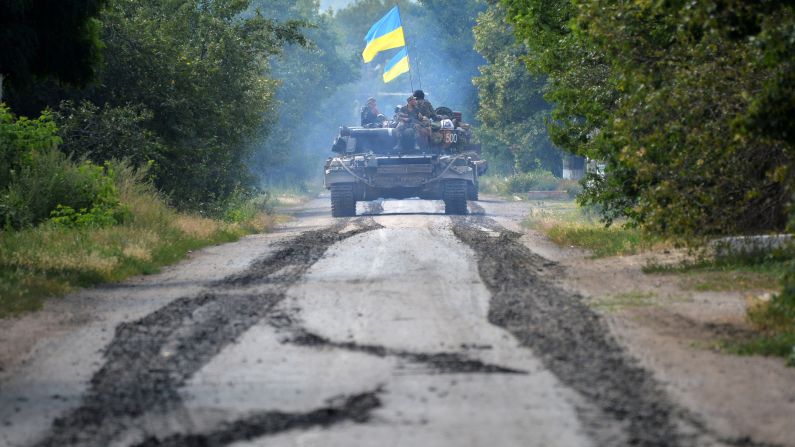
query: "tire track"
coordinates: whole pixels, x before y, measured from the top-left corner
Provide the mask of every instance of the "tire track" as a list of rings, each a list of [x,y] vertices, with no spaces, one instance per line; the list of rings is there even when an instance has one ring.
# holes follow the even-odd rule
[[[175,434],[162,439],[151,437],[134,447],[221,447],[240,441],[250,440],[267,435],[271,435],[293,429],[303,429],[319,426],[325,427],[336,423],[351,421],[360,423],[367,422],[370,418],[370,413],[381,405],[377,395],[380,390],[337,399],[343,401],[336,405],[332,402],[329,406],[321,408],[305,413],[266,412],[258,413],[230,423],[226,423],[211,432],[195,434]]]
[[[376,345],[364,345],[351,342],[334,342],[318,335],[298,329],[294,330],[295,336],[285,341],[297,345],[321,348],[326,347],[364,353],[378,357],[385,357],[389,356],[396,357],[415,363],[428,365],[437,373],[475,373],[498,374],[527,374],[527,372],[498,365],[484,363],[479,360],[469,358],[459,353],[430,353],[414,352],[392,349]]]
[[[532,252],[518,241],[520,234],[506,230],[490,219],[481,217],[454,218],[453,233],[476,252],[480,276],[492,294],[488,321],[509,331],[524,345],[532,349],[561,382],[575,390],[601,411],[601,415],[580,411],[583,423],[592,429],[598,445],[614,444],[615,440],[598,439],[601,427],[607,422],[598,418],[608,417],[626,434],[626,444],[636,446],[697,446],[697,437],[705,435],[665,395],[650,374],[635,364],[609,334],[602,320],[575,295],[562,291],[540,273],[555,265]],[[490,234],[481,228],[491,229]]]
[[[136,419],[147,413],[168,413],[180,408],[182,404],[178,391],[191,376],[221,351],[269,313],[284,297],[288,287],[294,283],[334,244],[347,238],[382,227],[369,218],[343,219],[332,227],[305,232],[290,240],[282,242],[276,253],[256,261],[244,272],[220,280],[199,296],[180,298],[139,320],[119,325],[105,352],[105,363],[92,377],[89,388],[80,406],[65,416],[55,420],[48,436],[36,446],[105,446],[128,429],[137,425]],[[136,427],[145,431],[147,427]]]

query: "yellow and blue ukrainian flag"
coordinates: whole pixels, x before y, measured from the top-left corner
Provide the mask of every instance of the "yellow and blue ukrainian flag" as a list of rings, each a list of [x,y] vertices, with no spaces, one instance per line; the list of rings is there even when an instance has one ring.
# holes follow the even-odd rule
[[[365,37],[366,46],[362,54],[365,63],[370,62],[379,52],[400,47],[405,45],[404,35],[399,13],[398,7],[394,6],[388,13],[372,26]]]
[[[383,77],[384,82],[387,83],[394,79],[398,76],[409,71],[409,61],[406,47],[405,46],[394,55],[386,65],[384,70]]]

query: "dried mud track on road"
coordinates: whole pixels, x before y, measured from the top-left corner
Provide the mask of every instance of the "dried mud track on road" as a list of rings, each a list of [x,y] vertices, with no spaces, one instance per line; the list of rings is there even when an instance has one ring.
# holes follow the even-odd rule
[[[306,413],[297,414],[293,413],[269,412],[256,413],[246,418],[225,424],[211,432],[198,434],[177,434],[169,436],[164,439],[150,438],[134,447],[201,447],[230,445],[235,442],[247,440],[292,429],[308,428],[315,426],[326,426],[344,421],[367,422],[370,412],[381,405],[376,395],[378,390],[368,393],[363,393],[344,398],[339,404],[322,408]]]
[[[414,363],[424,364],[430,367],[437,373],[471,373],[494,374],[526,374],[526,371],[519,370],[482,362],[478,360],[472,359],[458,353],[432,353],[412,352],[387,348],[382,346],[357,344],[352,342],[333,342],[325,338],[301,329],[296,329],[279,322],[280,327],[285,328],[291,331],[296,335],[285,341],[298,345],[319,348],[325,347],[363,353],[379,357],[386,357],[391,356],[401,358]]]
[[[609,335],[607,328],[598,316],[582,302],[581,298],[557,287],[551,275],[543,273],[555,268],[555,264],[535,254],[518,241],[520,234],[505,229],[489,218],[473,216],[454,218],[453,231],[458,238],[473,249],[477,256],[480,276],[492,294],[489,313],[490,322],[511,332],[523,345],[528,346],[561,381],[581,394],[602,413],[599,418],[606,417],[622,428],[624,440],[620,444],[646,446],[681,446],[700,445],[706,435],[679,409],[669,401],[649,373],[638,367]],[[608,421],[595,419],[593,413],[581,412],[582,423],[597,433]]]
[[[140,417],[156,415],[166,418],[180,413],[182,401],[178,391],[193,374],[252,326],[262,319],[284,298],[287,288],[294,283],[334,244],[344,239],[381,227],[369,218],[344,219],[332,227],[306,232],[282,243],[275,253],[256,261],[245,271],[219,281],[198,296],[180,298],[137,321],[120,325],[105,352],[105,363],[90,381],[90,387],[80,406],[66,416],[56,419],[48,436],[36,445],[42,446],[106,446],[129,430],[141,427]],[[347,420],[363,420],[379,403],[374,392],[352,397],[341,405],[322,408],[310,413],[293,414],[273,412],[253,415],[251,421],[220,428],[218,432],[182,437],[175,435],[165,438],[162,445],[213,445],[226,445],[221,440],[231,442],[300,426],[321,425]],[[158,439],[149,437],[145,445],[161,445]],[[234,430],[234,437],[223,435]]]

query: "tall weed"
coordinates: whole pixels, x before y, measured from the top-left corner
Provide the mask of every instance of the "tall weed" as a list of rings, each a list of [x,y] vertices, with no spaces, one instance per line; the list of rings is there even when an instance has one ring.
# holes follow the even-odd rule
[[[48,112],[35,120],[14,117],[6,107],[0,104],[0,192],[0,224],[5,228],[21,228],[38,224],[48,219],[55,212],[56,222],[71,225],[115,222],[121,215],[116,214],[119,203],[118,195],[113,179],[114,173],[112,169],[107,169],[89,162],[75,163],[56,147],[61,141],[57,134],[57,129]]]
[[[789,248],[786,252],[788,256],[785,271],[781,278],[781,291],[772,297],[770,301],[749,308],[748,316],[750,321],[760,328],[766,330],[767,334],[745,347],[750,353],[769,353],[775,355],[786,356],[788,366],[795,366],[795,243],[791,243]],[[788,230],[795,233],[795,209],[793,209]],[[795,203],[795,196],[792,201]]]
[[[564,190],[568,192],[571,199],[581,191],[581,188],[577,182],[570,180],[565,180],[554,176],[551,172],[543,170],[534,170],[505,177],[487,176],[480,179],[481,190],[488,193],[494,193],[502,195],[519,194],[530,191],[547,191]]]
[[[68,226],[49,221],[35,227],[0,231],[0,317],[38,309],[46,297],[64,294],[75,288],[103,282],[117,281],[131,275],[154,273],[161,267],[184,258],[188,252],[210,244],[234,241],[245,234],[266,231],[275,223],[274,217],[261,212],[241,222],[232,222],[193,215],[180,214],[167,206],[164,197],[156,191],[149,178],[148,167],[135,168],[127,162],[114,162],[108,164],[107,169],[113,172],[114,187],[118,194],[121,208],[129,210],[129,216],[119,224],[108,226]]]
[[[507,186],[508,192],[517,193],[531,191],[549,191],[556,190],[561,180],[548,171],[538,170],[517,174],[508,178]]]
[[[53,210],[61,217],[88,213],[93,209],[97,211],[114,213],[120,202],[113,178],[113,172],[89,162],[75,163],[56,148],[46,148],[29,152],[32,163],[20,167],[18,171],[12,173],[10,182],[4,191],[0,192],[0,218],[5,227],[18,228],[36,225],[50,218]],[[75,212],[63,212],[69,208]],[[59,204],[63,210],[58,211]]]

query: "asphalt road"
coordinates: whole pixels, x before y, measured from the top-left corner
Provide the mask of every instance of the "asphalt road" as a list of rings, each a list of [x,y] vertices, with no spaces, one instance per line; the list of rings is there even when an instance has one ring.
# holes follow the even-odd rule
[[[601,320],[579,298],[556,285],[557,267],[520,242],[517,224],[524,211],[516,205],[497,201],[471,202],[468,216],[444,216],[441,202],[410,200],[360,204],[356,218],[331,219],[327,198],[319,198],[294,211],[297,218],[275,232],[204,250],[164,273],[77,293],[57,305],[74,316],[60,335],[38,344],[25,362],[0,375],[0,446],[579,446],[632,445],[663,446],[722,445],[664,394],[648,373],[634,363],[612,339]]]

